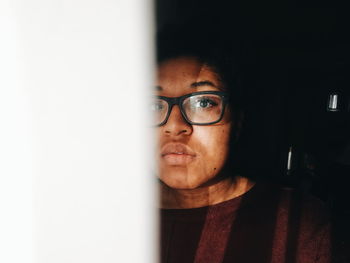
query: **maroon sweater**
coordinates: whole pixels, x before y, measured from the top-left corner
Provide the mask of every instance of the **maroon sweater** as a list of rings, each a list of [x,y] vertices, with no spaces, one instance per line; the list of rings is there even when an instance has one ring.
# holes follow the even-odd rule
[[[314,198],[304,196],[295,191],[257,184],[249,191],[241,196],[212,206],[190,209],[161,209],[161,263],[185,263],[189,262],[204,263],[225,263],[229,262],[240,263],[263,263],[267,262],[280,263],[295,262],[310,263],[316,262],[325,263],[331,261],[330,244],[330,225],[327,211],[321,202]]]

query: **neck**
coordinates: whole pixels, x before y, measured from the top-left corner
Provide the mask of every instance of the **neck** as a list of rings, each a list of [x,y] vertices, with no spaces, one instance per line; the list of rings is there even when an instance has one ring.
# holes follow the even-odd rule
[[[253,182],[248,179],[243,177],[237,176],[238,177],[230,178],[232,177],[226,178],[208,186],[202,186],[195,189],[174,189],[167,186],[161,182],[161,187],[160,191],[161,195],[161,208],[172,209],[182,209],[195,208],[207,206],[216,204],[232,199],[241,195],[247,192],[254,186],[254,182]]]

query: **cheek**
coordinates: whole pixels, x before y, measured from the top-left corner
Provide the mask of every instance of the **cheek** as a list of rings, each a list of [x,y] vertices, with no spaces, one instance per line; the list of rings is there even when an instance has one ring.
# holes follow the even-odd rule
[[[222,163],[226,161],[228,155],[230,135],[230,126],[224,126],[220,127],[222,126],[206,127],[210,129],[200,129],[195,133],[197,138],[196,139],[201,142],[203,158],[202,160],[205,164],[207,167],[208,165],[217,169],[222,167],[215,167],[222,165]],[[204,128],[203,126],[198,128]]]

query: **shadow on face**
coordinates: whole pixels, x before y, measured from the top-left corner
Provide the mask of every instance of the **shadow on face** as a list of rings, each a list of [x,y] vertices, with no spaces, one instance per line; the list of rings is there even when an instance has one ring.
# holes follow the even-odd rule
[[[207,125],[193,125],[189,123],[178,105],[174,105],[171,110],[166,123],[156,128],[158,142],[156,156],[158,163],[158,176],[163,183],[171,188],[178,189],[194,189],[217,180],[218,175],[222,172],[229,155],[229,150],[231,130],[233,125],[228,107],[223,109],[223,117],[218,123]],[[224,87],[217,73],[204,63],[192,57],[177,57],[179,58],[170,59],[160,64],[158,70],[158,79],[157,88],[155,95],[170,98],[185,96],[188,94],[200,92],[220,92],[224,91]],[[188,111],[195,111],[194,116],[208,114],[218,114],[219,110],[216,102],[211,102],[212,98],[207,94],[192,102],[182,108],[189,107]]]

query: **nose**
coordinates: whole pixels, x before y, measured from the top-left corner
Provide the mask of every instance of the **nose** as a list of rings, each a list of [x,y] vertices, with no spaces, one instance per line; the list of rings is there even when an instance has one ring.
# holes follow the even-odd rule
[[[174,105],[171,111],[168,119],[165,125],[164,126],[164,130],[166,134],[177,136],[180,135],[189,135],[192,133],[193,129],[192,125],[187,122],[182,115],[182,114],[178,105]]]

